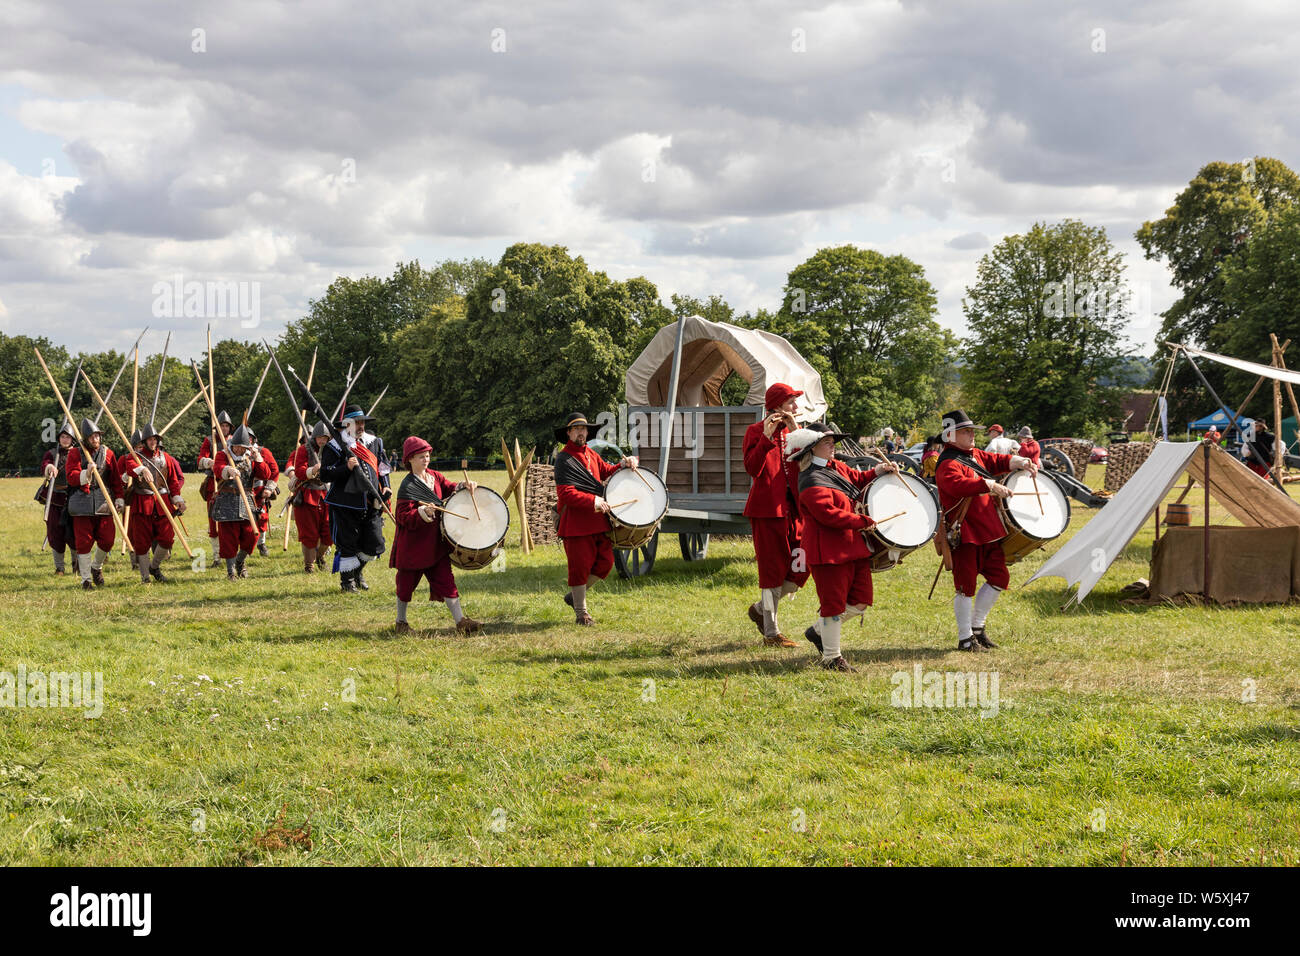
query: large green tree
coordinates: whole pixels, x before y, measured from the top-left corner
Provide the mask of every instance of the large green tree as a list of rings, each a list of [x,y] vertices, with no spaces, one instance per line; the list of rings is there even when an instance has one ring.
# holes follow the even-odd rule
[[[967,289],[963,305],[969,327],[962,372],[963,390],[973,407],[966,411],[1010,427],[1029,423],[1039,435],[1090,433],[1102,430],[1115,412],[1118,390],[1100,385],[1122,367],[1121,335],[1130,310],[1123,292],[1124,262],[1102,229],[1068,219],[1055,225],[1037,223],[1025,234],[1006,237],[980,259],[975,283]]]
[[[956,340],[937,321],[936,293],[920,265],[902,255],[887,256],[877,251],[847,245],[821,250],[789,273],[779,316],[768,325],[770,330],[786,336],[816,366],[815,355],[824,361],[824,384],[839,392],[832,404],[831,417],[839,426],[856,435],[875,432],[887,425],[903,427],[933,416],[943,388],[944,371],[951,360]]]
[[[1163,344],[1166,340],[1224,351],[1228,340],[1234,338],[1233,327],[1241,312],[1225,293],[1225,268],[1245,254],[1254,236],[1274,218],[1300,201],[1300,177],[1282,162],[1267,156],[1243,162],[1212,162],[1202,167],[1160,219],[1145,222],[1135,234],[1148,259],[1165,261],[1169,266],[1172,284],[1181,294],[1163,315],[1156,344],[1157,374],[1164,373],[1168,352]],[[1171,420],[1181,420],[1207,413],[1212,402],[1187,362],[1179,362],[1170,388]],[[1204,362],[1201,369],[1220,393],[1228,381],[1223,367]],[[1221,395],[1230,405],[1234,400],[1227,395]]]

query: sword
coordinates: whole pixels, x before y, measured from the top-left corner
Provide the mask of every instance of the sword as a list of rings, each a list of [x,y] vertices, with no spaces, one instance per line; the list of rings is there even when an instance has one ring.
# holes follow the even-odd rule
[[[156,390],[150,417],[149,421],[150,427],[154,426],[155,417],[160,395],[170,339],[170,331],[168,331],[161,360]]]
[[[105,405],[111,398],[114,390],[131,359],[131,353],[139,344],[144,335],[148,330],[147,326],[140,334],[131,349],[127,351],[127,354],[117,374],[104,398]],[[102,407],[100,411],[93,420],[94,423],[97,427],[102,413]]]

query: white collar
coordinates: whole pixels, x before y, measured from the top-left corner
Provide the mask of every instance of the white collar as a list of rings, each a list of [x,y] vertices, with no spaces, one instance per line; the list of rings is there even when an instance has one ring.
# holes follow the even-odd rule
[[[812,458],[813,464],[816,466],[823,467],[827,466],[828,460],[824,458],[820,458],[814,455]]]

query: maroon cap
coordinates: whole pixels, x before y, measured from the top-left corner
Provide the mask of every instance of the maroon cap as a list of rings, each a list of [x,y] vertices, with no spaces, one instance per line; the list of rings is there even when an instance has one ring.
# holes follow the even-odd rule
[[[784,383],[775,383],[766,389],[765,398],[765,406],[768,411],[776,410],[791,398],[803,395],[804,391],[796,390]]]
[[[402,459],[403,463],[407,462],[412,456],[423,452],[432,450],[430,445],[424,440],[416,436],[410,436],[405,439],[402,450]]]

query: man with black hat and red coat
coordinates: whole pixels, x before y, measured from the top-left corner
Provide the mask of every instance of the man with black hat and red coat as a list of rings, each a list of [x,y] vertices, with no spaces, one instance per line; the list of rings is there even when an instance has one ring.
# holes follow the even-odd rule
[[[45,521],[47,539],[51,548],[56,576],[63,576],[65,572],[65,557],[69,536],[69,526],[65,524],[65,512],[69,488],[66,470],[68,456],[75,442],[72,423],[65,421],[58,435],[58,444],[44,453],[41,466],[46,480],[35,499],[43,505],[49,499],[49,506]]]
[[[856,670],[842,656],[840,646],[843,622],[863,614],[873,602],[871,563],[872,549],[864,534],[876,526],[868,514],[864,491],[877,476],[898,471],[898,466],[887,460],[864,472],[833,458],[835,442],[845,437],[819,422],[790,433],[786,438],[787,460],[798,464],[799,507],[803,522],[801,543],[805,551],[819,600],[819,618],[804,634],[821,652],[821,665],[827,669],[850,673]]]
[[[383,534],[383,502],[375,497],[377,488],[383,493],[385,502],[392,493],[380,486],[377,458],[357,438],[356,420],[366,414],[358,405],[349,405],[340,420],[345,448],[333,437],[322,449],[320,477],[331,485],[326,500],[330,508],[330,527],[336,550],[336,568],[339,572],[341,589],[346,592],[369,590],[362,574],[365,564],[377,558],[385,549]]]
[[[558,534],[564,544],[568,570],[567,582],[570,589],[563,600],[575,610],[576,623],[589,627],[595,623],[586,606],[587,589],[597,580],[605,578],[613,564],[613,547],[610,537],[609,504],[603,497],[604,483],[621,467],[637,468],[638,460],[635,456],[627,456],[617,465],[608,464],[587,443],[589,423],[583,413],[572,413],[564,425],[555,429],[556,440],[565,443],[563,449],[557,453],[554,473],[559,514]]]
[[[743,513],[750,520],[761,598],[747,609],[749,617],[760,631],[765,645],[791,648],[798,645],[780,632],[777,611],[780,600],[797,592],[808,580],[809,571],[800,551],[800,519],[798,507],[798,466],[785,458],[785,437],[798,427],[794,417],[798,407],[797,398],[805,394],[784,383],[774,383],[765,392],[766,417],[747,428],[742,445],[745,468],[753,480]]]
[[[317,422],[307,440],[300,444],[286,464],[286,473],[289,477],[293,516],[303,557],[305,574],[324,568],[324,554],[331,544],[328,507],[325,500],[328,487],[319,477],[321,468],[320,451],[330,439],[330,428],[325,422]]]
[[[219,536],[217,523],[212,517],[212,506],[215,489],[215,479],[213,475],[213,464],[215,452],[220,447],[220,442],[215,442],[215,434],[209,433],[202,442],[196,461],[196,470],[205,476],[199,490],[201,498],[208,506],[209,537],[212,554],[212,562],[215,566],[219,556]],[[223,410],[217,416],[218,425],[227,441],[232,433],[231,420],[227,412]]]
[[[74,543],[83,590],[91,590],[104,584],[102,569],[104,561],[114,544],[116,528],[110,510],[114,502],[106,500],[92,474],[96,471],[115,500],[123,495],[113,452],[103,443],[101,431],[88,417],[81,422],[82,440],[93,461],[84,463],[80,448],[72,448],[68,455],[66,469],[68,484],[72,490],[68,498],[68,512],[72,517]]]
[[[218,481],[210,511],[217,524],[219,541],[219,556],[225,561],[228,579],[247,578],[246,559],[257,544],[258,534],[250,524],[248,506],[234,478],[238,477],[246,494],[255,480],[268,478],[269,470],[259,450],[254,444],[246,426],[240,425],[228,438],[229,455],[225,450],[218,451],[213,460],[213,471]]]
[[[429,600],[444,602],[452,615],[456,630],[465,634],[479,631],[481,623],[464,615],[450,560],[450,550],[441,532],[441,506],[445,500],[458,490],[467,489],[472,493],[478,486],[472,481],[456,483],[428,467],[432,447],[418,436],[409,436],[403,444],[403,462],[409,466],[409,473],[398,487],[395,515],[397,527],[388,565],[396,570],[397,619],[394,632],[405,635],[411,631],[407,616],[408,606],[421,579],[428,579]]]
[[[986,620],[1000,593],[1009,586],[1009,574],[1001,541],[1008,533],[994,499],[1010,497],[1011,492],[996,477],[1018,469],[1036,473],[1038,468],[1030,459],[1014,454],[992,454],[974,446],[976,430],[980,428],[962,410],[954,410],[944,414],[941,435],[945,444],[934,476],[950,540],[955,530],[960,542],[952,550],[952,570],[955,587],[954,607],[960,651],[975,652],[998,647],[985,633]],[[977,578],[982,575],[986,583],[976,592]]]
[[[185,480],[179,463],[161,447],[161,438],[151,424],[146,423],[138,431],[139,444],[135,456],[125,455],[118,458],[118,470],[122,497],[116,502],[119,512],[129,506],[129,519],[127,526],[130,547],[143,583],[148,584],[153,580],[167,581],[160,568],[161,562],[169,558],[174,542],[175,532],[170,520],[154,495],[146,475],[150,478],[172,514],[184,514],[185,504],[181,491]]]

